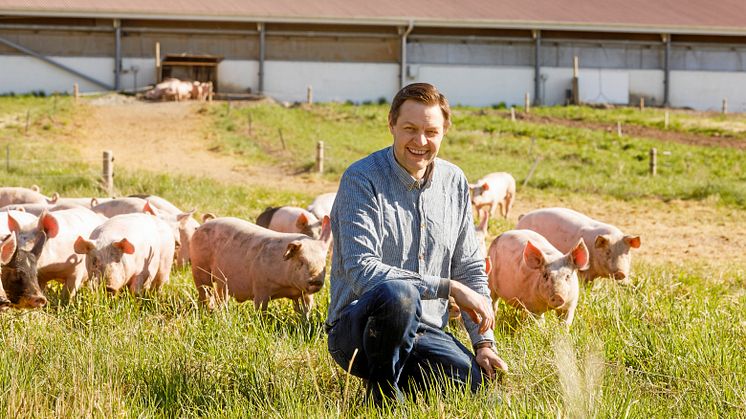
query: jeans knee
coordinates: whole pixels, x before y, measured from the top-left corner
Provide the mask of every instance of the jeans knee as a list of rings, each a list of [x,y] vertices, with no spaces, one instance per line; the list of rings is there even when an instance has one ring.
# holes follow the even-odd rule
[[[387,281],[379,285],[379,295],[384,304],[392,307],[404,314],[421,316],[421,301],[419,292],[413,284],[407,281],[398,280]]]

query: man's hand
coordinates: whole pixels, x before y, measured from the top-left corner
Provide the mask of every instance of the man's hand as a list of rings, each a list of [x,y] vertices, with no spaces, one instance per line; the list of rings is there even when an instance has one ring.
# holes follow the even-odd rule
[[[495,352],[490,346],[477,349],[476,354],[476,360],[479,366],[483,369],[490,380],[494,380],[496,378],[497,372],[501,370],[502,372],[507,373],[508,371],[508,366]]]
[[[488,298],[483,296],[461,283],[456,281],[451,280],[450,294],[454,299],[459,308],[464,312],[477,324],[479,324],[479,333],[483,334],[494,327],[494,315],[491,303]]]

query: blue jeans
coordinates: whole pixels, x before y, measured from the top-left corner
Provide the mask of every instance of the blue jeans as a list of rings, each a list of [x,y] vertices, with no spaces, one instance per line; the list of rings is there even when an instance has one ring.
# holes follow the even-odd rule
[[[471,352],[453,336],[440,329],[420,323],[421,307],[419,291],[408,281],[395,280],[384,282],[363,295],[360,299],[346,307],[341,314],[340,319],[329,329],[328,348],[332,357],[340,367],[358,377],[368,380],[368,389],[375,402],[380,401],[381,397],[401,399],[403,393],[410,393],[415,389],[448,381],[456,386],[469,387],[474,393],[483,381],[482,371]],[[357,348],[357,353],[350,368],[350,363]]]

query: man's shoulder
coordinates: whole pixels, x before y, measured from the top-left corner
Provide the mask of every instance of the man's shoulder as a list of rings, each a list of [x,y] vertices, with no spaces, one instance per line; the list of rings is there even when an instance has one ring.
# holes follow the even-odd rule
[[[460,167],[455,164],[448,161],[440,158],[436,158],[436,162],[437,174],[443,181],[448,181],[456,183],[466,181],[466,177],[463,171]]]
[[[388,147],[372,153],[365,157],[352,163],[345,171],[345,175],[349,176],[352,175],[361,175],[367,177],[372,177],[381,174],[382,170],[381,169],[387,166],[386,153],[390,151]]]

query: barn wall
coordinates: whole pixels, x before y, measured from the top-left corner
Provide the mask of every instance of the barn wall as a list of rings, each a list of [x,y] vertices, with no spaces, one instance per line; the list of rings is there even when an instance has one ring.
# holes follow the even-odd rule
[[[101,91],[105,89],[97,85],[80,79],[69,73],[35,58],[26,56],[10,56],[0,55],[0,94],[15,93],[25,93],[42,90],[48,94],[55,92],[61,93],[65,92],[72,93],[74,83],[78,83],[81,92]],[[114,60],[110,58],[70,57],[48,57],[52,59],[100,81],[113,85],[114,79]]]
[[[729,112],[746,112],[746,73],[742,72],[737,73],[682,71],[672,71],[671,76],[671,96],[670,100],[673,107],[691,107],[698,110],[720,110],[723,98],[727,98]]]

